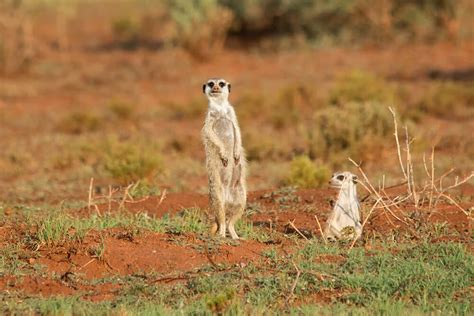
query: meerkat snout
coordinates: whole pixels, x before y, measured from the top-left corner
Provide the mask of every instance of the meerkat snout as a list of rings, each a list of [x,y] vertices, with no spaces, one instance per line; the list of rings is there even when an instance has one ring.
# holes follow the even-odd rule
[[[230,92],[231,87],[230,83],[229,83],[223,79],[209,79],[203,86],[203,93],[209,98],[223,97],[226,98]]]

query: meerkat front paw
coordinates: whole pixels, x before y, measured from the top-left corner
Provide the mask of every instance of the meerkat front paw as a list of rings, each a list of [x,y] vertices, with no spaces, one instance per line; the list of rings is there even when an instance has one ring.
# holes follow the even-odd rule
[[[227,167],[228,163],[228,159],[224,157],[221,157],[221,161],[224,167]]]

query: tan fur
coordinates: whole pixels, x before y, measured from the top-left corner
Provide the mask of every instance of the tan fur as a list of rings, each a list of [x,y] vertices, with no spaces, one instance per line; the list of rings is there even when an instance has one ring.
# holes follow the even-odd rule
[[[333,175],[330,182],[332,186],[339,189],[338,198],[334,206],[333,210],[328,218],[324,234],[326,238],[335,239],[358,239],[362,233],[362,228],[360,220],[360,206],[357,197],[356,185],[358,177],[349,172],[338,172]]]
[[[235,111],[228,101],[229,85],[222,79],[212,79],[202,88],[209,100],[209,107],[202,131],[202,137],[206,154],[206,166],[208,174],[210,211],[215,217],[215,222],[211,230],[214,235],[217,231],[220,237],[225,237],[227,230],[233,239],[239,239],[234,226],[237,220],[241,218],[246,204],[246,165],[245,154],[242,146],[241,135]],[[225,87],[220,87],[218,83],[226,83]],[[213,82],[213,87],[209,87],[209,82]]]

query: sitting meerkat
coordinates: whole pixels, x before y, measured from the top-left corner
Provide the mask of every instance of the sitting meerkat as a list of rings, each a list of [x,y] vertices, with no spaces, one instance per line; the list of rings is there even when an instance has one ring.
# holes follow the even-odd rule
[[[206,165],[209,183],[209,197],[210,209],[215,218],[215,222],[211,230],[212,234],[218,233],[222,237],[226,236],[227,229],[232,239],[239,239],[234,227],[235,223],[242,215],[245,208],[247,195],[245,178],[246,174],[246,162],[244,150],[242,146],[241,134],[236,115],[232,105],[227,101],[232,86],[223,79],[209,79],[203,86],[203,92],[209,99],[208,110],[202,131],[202,137],[206,154]]]
[[[360,219],[360,205],[357,196],[356,185],[358,177],[349,172],[338,172],[333,175],[329,183],[334,187],[339,189],[338,197],[333,209],[327,221],[325,231],[324,233],[326,238],[347,239],[357,239],[361,236],[362,230]]]

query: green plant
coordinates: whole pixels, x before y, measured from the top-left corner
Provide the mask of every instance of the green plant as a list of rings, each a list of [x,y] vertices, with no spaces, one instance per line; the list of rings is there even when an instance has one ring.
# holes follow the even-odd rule
[[[134,106],[130,103],[126,101],[118,99],[113,99],[108,102],[107,107],[112,114],[119,119],[126,120],[131,118],[133,114],[134,110]]]
[[[206,299],[206,303],[207,307],[211,310],[212,313],[221,314],[225,312],[228,308],[235,296],[235,290],[231,288],[227,288],[227,289],[222,290],[218,293],[213,295],[207,295]]]
[[[102,124],[101,119],[97,115],[93,113],[83,112],[75,112],[68,115],[61,120],[57,125],[57,129],[62,132],[72,134],[80,134],[88,132],[93,132],[99,130]]]
[[[474,118],[474,90],[470,84],[460,84],[452,82],[436,82],[435,84],[431,85],[427,92],[419,103],[420,109],[425,112],[441,118],[450,119],[463,119],[468,120]]]
[[[333,89],[330,91],[329,102],[340,106],[349,102],[375,102],[391,104],[394,102],[395,98],[394,90],[382,79],[370,73],[364,72],[360,70],[355,70],[350,72],[346,73],[339,77]]]
[[[171,102],[167,103],[165,107],[169,112],[171,118],[176,120],[193,119],[200,117],[204,117],[204,115],[207,109],[205,102],[200,98],[196,98],[186,102]]]
[[[122,17],[113,21],[112,25],[112,29],[117,42],[121,46],[129,49],[134,48],[138,45],[140,38],[141,26],[139,22],[136,18],[130,17]]]
[[[117,181],[124,183],[134,182],[147,177],[161,170],[162,166],[160,155],[159,153],[153,144],[143,144],[131,142],[119,143],[112,141],[106,145],[106,149],[103,168]]]
[[[57,216],[57,214],[53,214],[42,220],[37,224],[38,227],[36,232],[34,234],[34,239],[41,245],[45,245],[52,246],[57,244],[61,244],[70,241],[80,239],[84,236],[84,231],[81,230],[74,226],[73,220],[71,218],[63,216]]]
[[[313,128],[309,130],[309,135],[311,151],[314,155],[327,158],[328,157],[346,159],[348,155],[355,154],[362,156],[369,153],[364,153],[373,146],[385,144],[385,138],[393,132],[392,119],[389,112],[385,106],[381,104],[372,102],[368,103],[353,103],[355,102],[342,105],[338,107],[327,107],[315,113],[314,119],[312,124]]]
[[[290,166],[290,171],[285,182],[289,185],[294,185],[303,188],[311,188],[320,187],[329,180],[330,176],[330,171],[328,167],[322,164],[317,164],[312,161],[306,156],[298,156],[293,159]]]
[[[210,53],[220,49],[224,43],[233,18],[232,11],[220,5],[217,0],[175,0],[167,2],[171,15],[176,27],[176,39],[180,45],[186,49],[192,56],[200,59],[207,57]]]

